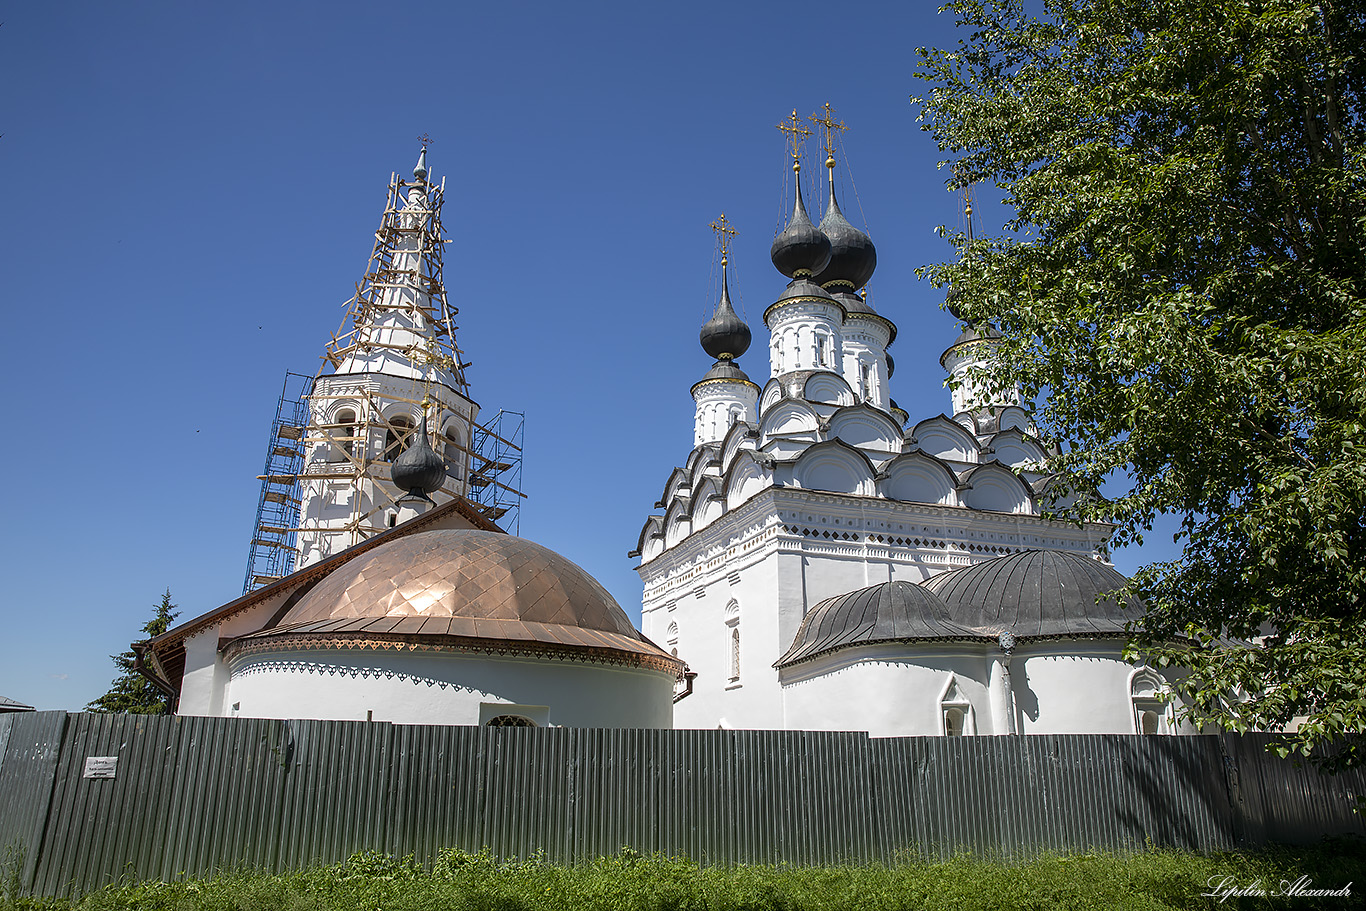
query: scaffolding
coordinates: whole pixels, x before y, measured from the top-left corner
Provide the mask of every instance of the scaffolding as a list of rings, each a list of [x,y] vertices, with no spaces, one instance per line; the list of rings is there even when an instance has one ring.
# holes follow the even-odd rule
[[[299,474],[303,467],[305,427],[308,421],[307,397],[312,387],[313,377],[287,371],[269,437],[260,493],[243,587],[244,594],[282,578],[292,572],[297,554],[296,537],[300,505]]]
[[[427,180],[425,148],[413,181],[391,175],[385,209],[364,274],[348,304],[340,328],[330,337],[316,377],[300,377],[287,420],[288,443],[275,439],[263,478],[263,492],[245,590],[256,588],[318,558],[340,551],[392,526],[401,494],[390,481],[391,460],[411,444],[422,414],[432,418],[430,445],[447,459],[447,484],[430,495],[439,505],[462,495],[491,520],[515,532],[520,512],[522,414],[501,411],[485,425],[477,424],[453,319],[458,310],[447,302],[443,271],[444,229],[441,222],[445,183]]]
[[[470,499],[478,505],[486,516],[511,534],[519,534],[520,502],[526,496],[520,492],[522,480],[522,448],[525,418],[523,413],[500,410],[494,418],[484,424],[474,426],[473,443],[474,456],[469,479]]]

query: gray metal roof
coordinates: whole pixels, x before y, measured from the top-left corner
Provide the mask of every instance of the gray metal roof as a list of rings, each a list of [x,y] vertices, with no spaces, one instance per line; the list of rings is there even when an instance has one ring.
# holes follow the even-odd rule
[[[983,634],[954,621],[949,606],[939,597],[921,585],[900,581],[892,581],[857,590],[822,601],[806,615],[789,649],[774,666],[784,667],[842,647],[897,640],[982,638]]]
[[[1126,623],[1142,615],[1142,603],[1131,597],[1119,602],[1112,598],[1097,600],[1099,596],[1121,589],[1129,580],[1118,571],[1087,556],[1064,552],[1034,550],[1000,557],[934,577],[922,584],[947,603],[956,621],[983,631],[1011,630],[1017,637],[1068,636],[1123,633]]]

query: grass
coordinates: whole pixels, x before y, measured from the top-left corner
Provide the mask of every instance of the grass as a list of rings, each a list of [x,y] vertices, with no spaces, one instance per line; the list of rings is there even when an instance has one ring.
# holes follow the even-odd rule
[[[1134,855],[1100,853],[1046,857],[1019,863],[991,862],[964,856],[943,862],[910,862],[894,865],[800,867],[753,865],[701,867],[689,860],[640,855],[626,848],[618,855],[571,867],[530,860],[500,860],[485,852],[442,851],[427,868],[414,859],[362,853],[342,863],[287,874],[226,873],[211,879],[114,885],[72,901],[22,898],[6,887],[0,901],[2,911],[143,911],[433,911],[437,909],[478,909],[486,911],[538,911],[542,909],[748,911],[927,909],[1092,909],[1287,908],[1298,910],[1362,908],[1366,885],[1366,841],[1336,840],[1311,848],[1274,848],[1251,853],[1198,854],[1163,850]],[[1257,883],[1274,894],[1284,882],[1309,877],[1314,888],[1340,888],[1352,883],[1350,897],[1206,897],[1210,883],[1224,879],[1244,889]]]

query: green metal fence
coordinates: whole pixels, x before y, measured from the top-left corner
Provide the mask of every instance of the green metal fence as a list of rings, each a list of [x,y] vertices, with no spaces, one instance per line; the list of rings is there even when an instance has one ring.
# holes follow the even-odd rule
[[[1334,833],[1366,832],[1353,807],[1366,788],[1362,770],[1328,777],[1265,752],[1266,736],[1139,737],[1108,735],[870,739],[862,733],[486,728],[375,723],[38,713],[0,717],[0,858],[19,866],[21,886],[39,896],[82,893],[119,879],[169,879],[243,866],[272,871],[336,861],[366,848],[427,858],[446,846],[571,863],[630,848],[692,857],[704,863],[867,863],[966,851],[1006,856],[1097,848],[1139,850],[1149,845],[1211,850],[1274,842],[1307,842]],[[87,757],[118,757],[113,778],[85,777]]]

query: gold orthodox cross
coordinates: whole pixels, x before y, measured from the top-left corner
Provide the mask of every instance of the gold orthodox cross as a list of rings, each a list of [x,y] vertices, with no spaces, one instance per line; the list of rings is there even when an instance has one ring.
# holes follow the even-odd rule
[[[833,153],[834,135],[839,132],[844,132],[846,128],[842,121],[835,120],[833,107],[828,102],[824,104],[824,117],[819,117],[814,112],[808,119],[814,124],[824,128],[825,148],[827,152],[827,159],[826,164],[828,168],[833,168],[835,163]]]
[[[799,162],[802,145],[807,137],[812,136],[812,130],[806,128],[802,123],[795,109],[789,118],[775,126],[787,135],[787,142],[790,147],[794,163]]]
[[[728,253],[731,239],[737,235],[737,231],[732,226],[723,212],[719,219],[710,223],[710,227],[717,235],[721,253],[722,264],[727,265]]]

